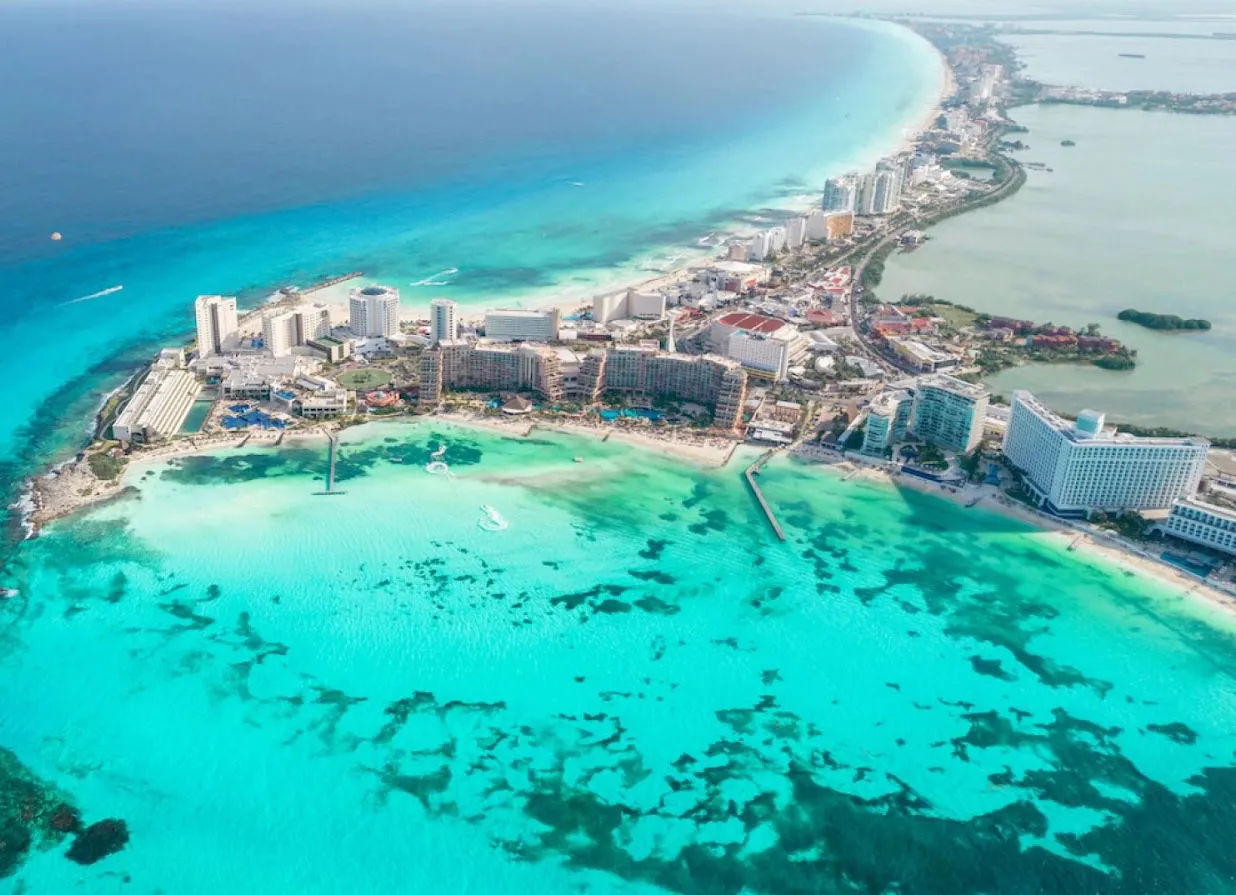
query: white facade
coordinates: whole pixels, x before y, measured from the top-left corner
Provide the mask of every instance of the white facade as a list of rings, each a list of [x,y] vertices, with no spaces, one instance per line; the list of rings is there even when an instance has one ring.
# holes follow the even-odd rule
[[[1004,444],[1005,455],[1023,474],[1030,489],[1054,511],[1069,513],[1087,513],[1093,510],[1151,510],[1168,508],[1178,499],[1194,493],[1201,478],[1210,443],[1196,438],[1139,438],[1104,428],[1104,416],[1087,410],[1072,424],[1054,414],[1027,391],[1014,393]]]
[[[825,187],[823,201],[823,212],[854,212],[856,208],[857,179],[853,175],[827,180]]]
[[[1231,554],[1236,555],[1236,509],[1218,506],[1212,503],[1192,498],[1183,498],[1175,501],[1163,529],[1168,535]]]
[[[744,368],[769,374],[778,381],[787,380],[791,348],[790,341],[779,338],[736,329],[729,337],[726,354],[730,358],[739,362]]]
[[[869,407],[862,453],[871,456],[883,456],[890,447],[905,439],[912,413],[913,395],[907,390],[896,390],[882,393],[873,398]]]
[[[755,235],[752,239],[749,251],[749,259],[754,262],[761,262],[765,260],[772,250],[772,244],[769,232],[765,231]]]
[[[200,386],[195,376],[184,369],[182,364],[165,352],[149,373],[115,421],[112,428],[115,440],[153,442],[175,434],[183,423],[198,393]]]
[[[292,349],[306,345],[308,341],[321,338],[330,334],[329,310],[323,305],[314,305],[277,313],[268,314],[263,316],[263,339],[265,347],[275,357],[283,357],[292,353]]]
[[[967,453],[977,447],[981,442],[989,395],[987,389],[944,374],[935,374],[921,377],[916,381],[910,428],[914,435],[943,449],[957,453]]]
[[[349,405],[349,394],[347,390],[338,387],[331,383],[332,387],[319,390],[310,395],[302,397],[296,402],[296,408],[300,415],[306,418],[316,419],[337,417],[347,412]]]
[[[352,289],[349,294],[349,328],[355,335],[363,337],[389,337],[399,333],[398,319],[399,293],[397,289],[378,285],[371,285],[365,287]]]
[[[275,357],[282,357],[291,353],[291,349],[296,346],[297,320],[291,311],[274,314],[268,314],[263,317],[263,339],[265,347]]]
[[[787,238],[787,233],[786,228],[779,226],[770,229],[768,233],[771,252],[779,253],[786,248]]]
[[[804,219],[805,223],[805,240],[826,240],[828,236],[827,221],[827,217],[825,212],[821,210],[813,210],[807,214]]]
[[[628,304],[627,293],[621,292],[593,297],[593,318],[596,323],[603,324],[628,317]]]
[[[496,310],[485,314],[485,334],[487,338],[497,341],[525,341],[548,342],[556,339],[559,326],[559,312],[555,309],[550,311]]]
[[[855,184],[855,194],[854,213],[861,216],[874,215],[876,179],[875,173],[868,173],[857,177]]]
[[[804,216],[790,220],[786,227],[786,246],[790,249],[796,249],[802,246],[806,240],[807,220]]]
[[[885,215],[893,213],[898,208],[900,197],[900,179],[894,171],[881,171],[875,175],[875,185],[870,214],[877,215]]]
[[[631,289],[627,294],[629,316],[638,320],[659,320],[665,316],[666,308],[666,298],[664,294],[659,292],[640,292]]]
[[[312,340],[331,335],[331,324],[329,310],[325,305],[316,304],[295,308],[292,312],[295,318],[296,332],[296,345],[301,346]]]
[[[235,339],[238,326],[237,307],[235,297],[213,296],[199,296],[195,302],[196,332],[199,357],[204,358],[222,354]]]
[[[436,345],[442,341],[452,341],[458,338],[458,326],[457,303],[449,299],[434,299],[430,304],[430,345]]]

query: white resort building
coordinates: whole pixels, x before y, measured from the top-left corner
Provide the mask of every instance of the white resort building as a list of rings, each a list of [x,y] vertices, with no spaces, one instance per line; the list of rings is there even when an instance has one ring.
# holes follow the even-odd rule
[[[905,439],[909,426],[913,404],[913,396],[910,391],[902,389],[884,392],[873,398],[868,409],[864,441],[861,450],[864,455],[881,457],[897,443]]]
[[[1229,498],[1218,501],[1203,495],[1198,497],[1187,497],[1176,500],[1163,527],[1165,533],[1180,539],[1236,556],[1236,500]]]
[[[235,297],[225,297],[216,295],[198,296],[195,302],[196,334],[199,357],[204,358],[222,354],[234,341],[238,327],[237,305]]]
[[[549,342],[557,339],[559,324],[559,313],[557,309],[546,311],[516,310],[494,310],[485,314],[485,335],[487,339],[502,342]]]
[[[400,299],[398,289],[379,285],[371,285],[352,289],[349,294],[349,330],[358,337],[386,338],[399,333],[398,312]]]
[[[910,428],[914,436],[954,453],[968,453],[980,445],[990,394],[986,388],[943,374],[935,374],[921,377],[916,381]]]
[[[293,348],[305,346],[310,342],[330,335],[331,328],[328,309],[321,304],[301,307],[278,313],[268,314],[263,317],[263,339],[265,347],[275,357],[282,357],[290,354]]]
[[[145,379],[113,423],[112,432],[114,439],[123,442],[154,442],[175,434],[184,422],[200,388],[197,378],[184,367],[184,355],[181,349],[164,349]]]
[[[1075,423],[1062,419],[1026,391],[1014,392],[1004,444],[1005,458],[1023,473],[1025,484],[1046,509],[1061,514],[1084,514],[1094,510],[1159,510],[1171,507],[1176,500],[1193,494],[1199,485],[1210,444],[1201,438],[1142,438],[1116,432],[1115,428],[1106,427],[1104,414],[1084,410]]]
[[[458,338],[458,306],[454,300],[438,298],[431,301],[430,306],[430,345],[436,345],[443,341],[452,341]]]

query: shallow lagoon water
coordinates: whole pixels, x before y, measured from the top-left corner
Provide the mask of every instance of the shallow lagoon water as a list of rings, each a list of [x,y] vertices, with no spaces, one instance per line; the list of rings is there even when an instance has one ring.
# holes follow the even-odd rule
[[[1053,172],[1030,171],[1026,185],[1010,200],[940,223],[921,251],[891,256],[879,292],[893,299],[905,293],[928,293],[990,313],[1078,327],[1093,323],[1138,351],[1138,368],[1125,374],[1076,365],[1030,365],[1004,371],[988,381],[994,391],[1007,396],[1015,388],[1028,388],[1058,411],[1072,414],[1089,407],[1108,412],[1110,419],[1151,426],[1164,426],[1220,437],[1236,435],[1236,408],[1229,398],[1236,378],[1236,319],[1227,295],[1236,267],[1229,247],[1236,234],[1229,209],[1236,196],[1226,147],[1236,140],[1236,121],[1223,116],[1195,116],[1054,106],[1016,108],[1012,116],[1030,129],[1022,161],[1045,163]],[[1157,332],[1116,319],[1124,307],[1210,319],[1214,328],[1207,333]],[[1060,146],[1063,139],[1075,140],[1075,147]]]
[[[126,499],[57,525],[21,550],[10,582],[23,596],[4,603],[0,736],[35,773],[73,794],[89,820],[123,816],[133,832],[129,848],[85,870],[52,851],[36,853],[19,875],[31,895],[83,886],[90,891],[532,891],[813,892],[850,890],[958,893],[1026,889],[1062,892],[1228,891],[1235,869],[1224,839],[1231,820],[1236,709],[1230,621],[1162,586],[1065,552],[1017,522],[777,460],[761,478],[790,538],[778,544],[741,481],[742,463],[707,471],[624,446],[559,435],[510,437],[425,423],[349,430],[341,454],[341,497],[314,497],[326,460],[321,448],[230,453],[151,466]],[[452,477],[427,475],[429,453],[445,442]],[[481,529],[482,505],[496,508],[511,525],[499,533]]]

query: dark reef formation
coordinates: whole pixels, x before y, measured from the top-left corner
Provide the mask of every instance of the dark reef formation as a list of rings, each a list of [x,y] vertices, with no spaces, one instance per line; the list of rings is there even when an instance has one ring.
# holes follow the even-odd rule
[[[125,821],[118,819],[107,819],[93,824],[80,831],[66,854],[67,858],[79,864],[87,865],[92,864],[124,848],[129,840],[129,831]]]

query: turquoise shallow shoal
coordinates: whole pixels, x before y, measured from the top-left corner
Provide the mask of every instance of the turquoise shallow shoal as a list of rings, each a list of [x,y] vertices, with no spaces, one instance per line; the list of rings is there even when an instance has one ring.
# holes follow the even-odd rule
[[[137,472],[129,497],[58,525],[21,549],[0,623],[0,738],[37,774],[75,795],[88,820],[122,816],[133,830],[128,849],[88,869],[41,851],[18,874],[28,892],[312,892],[668,891],[692,893],[880,891],[1227,892],[1236,710],[1230,621],[1190,598],[1066,552],[1025,526],[916,493],[849,481],[779,459],[761,478],[790,538],[776,543],[740,478],[742,463],[707,471],[615,443],[538,433],[528,440],[428,423],[350,429],[341,452],[341,497],[315,497],[326,462],[321,446],[182,459]],[[444,443],[452,476],[427,474],[429,455]],[[497,511],[509,527],[487,532],[484,506]]]

